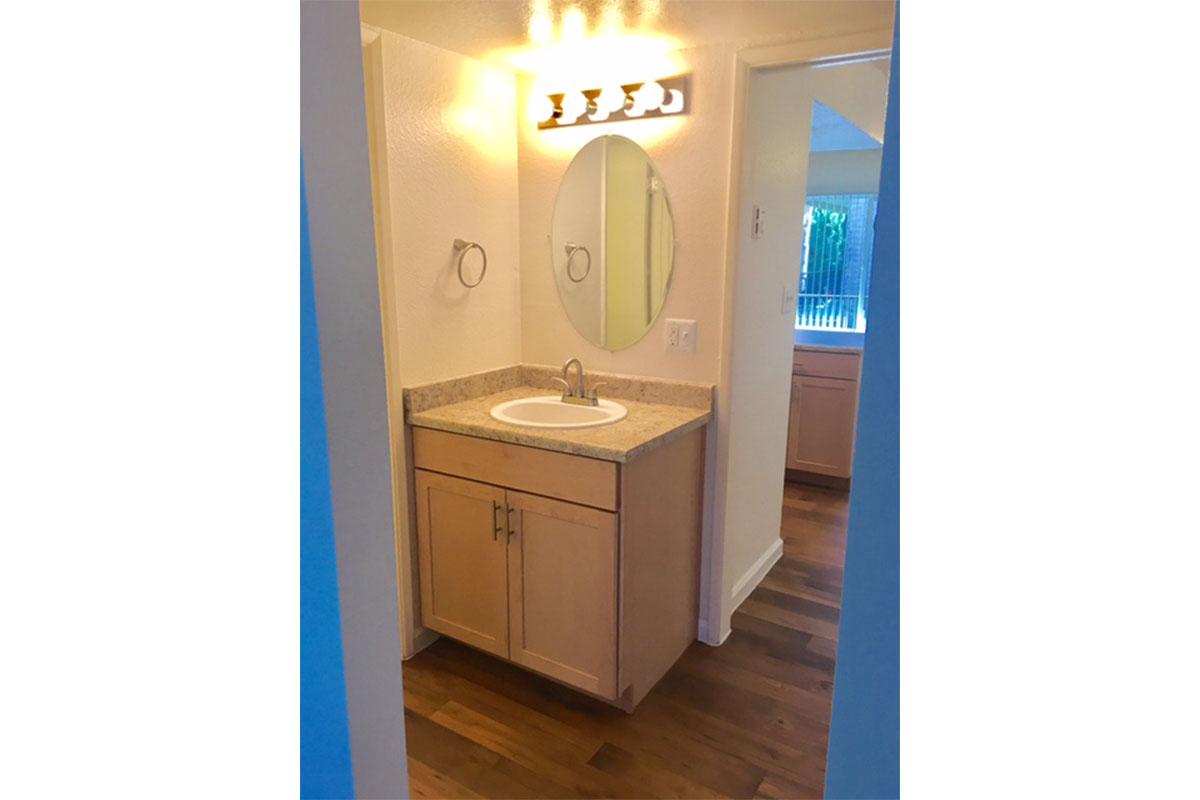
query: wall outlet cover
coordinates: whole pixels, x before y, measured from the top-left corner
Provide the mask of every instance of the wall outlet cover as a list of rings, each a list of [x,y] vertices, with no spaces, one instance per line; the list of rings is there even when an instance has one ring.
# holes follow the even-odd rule
[[[696,320],[672,319],[668,318],[665,323],[666,335],[666,347],[668,351],[681,352],[695,352],[697,324]]]

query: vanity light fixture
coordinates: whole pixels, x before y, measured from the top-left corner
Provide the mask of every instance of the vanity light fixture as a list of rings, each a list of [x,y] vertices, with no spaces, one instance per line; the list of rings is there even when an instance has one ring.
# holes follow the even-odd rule
[[[544,95],[536,94],[530,97],[528,111],[529,120],[536,123],[539,129],[545,129],[575,125],[680,114],[687,111],[687,76],[676,76],[655,81],[605,86],[601,88]]]
[[[557,106],[559,125],[569,125],[574,123],[584,114],[588,111],[591,104],[584,94],[576,91],[566,93],[560,97]]]
[[[535,95],[530,98],[530,102],[528,108],[528,117],[530,122],[538,123],[553,116],[557,109],[553,101],[548,97],[544,95]]]
[[[635,91],[634,96],[635,107],[641,108],[643,112],[655,109],[660,109],[665,99],[665,91],[661,84],[656,81],[650,81],[643,84],[640,88]]]

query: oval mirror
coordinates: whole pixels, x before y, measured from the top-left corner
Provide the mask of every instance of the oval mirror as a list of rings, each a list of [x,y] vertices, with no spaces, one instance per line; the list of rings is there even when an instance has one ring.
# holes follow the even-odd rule
[[[673,218],[665,184],[648,155],[638,144],[625,137],[609,135],[595,139],[583,147],[568,166],[559,188],[551,227],[552,267],[564,309],[577,330],[594,345],[613,351],[631,346],[645,335],[663,307],[673,267],[674,243]]]

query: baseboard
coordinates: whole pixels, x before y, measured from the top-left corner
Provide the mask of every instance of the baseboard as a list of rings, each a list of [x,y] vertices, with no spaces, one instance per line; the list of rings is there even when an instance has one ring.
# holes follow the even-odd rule
[[[698,626],[698,639],[700,642],[710,646],[720,646],[728,639],[731,633],[731,629],[726,630],[723,636],[717,641],[710,639],[708,627],[708,621],[705,619],[700,619]]]
[[[849,491],[852,480],[848,477],[839,477],[788,468],[785,468],[785,480],[794,483],[817,486],[842,491]]]
[[[440,635],[431,629],[420,627],[414,632],[414,643],[413,652],[407,656],[402,659],[407,660],[413,657],[438,639]]]
[[[783,542],[782,538],[777,538],[749,569],[734,585],[731,591],[731,609],[735,611],[753,591],[774,565],[778,562],[782,555]]]

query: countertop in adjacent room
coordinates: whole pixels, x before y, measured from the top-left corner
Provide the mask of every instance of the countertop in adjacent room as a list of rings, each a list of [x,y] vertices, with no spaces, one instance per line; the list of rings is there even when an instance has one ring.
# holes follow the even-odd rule
[[[862,347],[803,344],[795,344],[793,350],[824,352],[844,354],[862,355]]]

